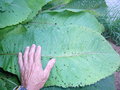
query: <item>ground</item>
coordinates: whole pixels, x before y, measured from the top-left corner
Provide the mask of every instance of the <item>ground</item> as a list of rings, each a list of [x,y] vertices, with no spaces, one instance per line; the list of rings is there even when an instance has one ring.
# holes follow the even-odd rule
[[[115,83],[117,90],[120,90],[120,72],[116,72],[115,75]],[[120,47],[120,46],[117,46],[111,42],[110,43],[116,52],[118,52],[120,56]]]

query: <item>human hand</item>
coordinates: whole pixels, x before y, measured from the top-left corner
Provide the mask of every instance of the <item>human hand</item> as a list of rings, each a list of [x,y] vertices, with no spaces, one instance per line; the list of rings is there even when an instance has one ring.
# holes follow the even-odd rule
[[[24,54],[23,56],[21,52],[20,51],[18,58],[19,58],[18,62],[20,67],[21,76],[22,86],[23,86],[28,90],[38,90],[43,87],[49,76],[51,70],[54,65],[55,61],[55,59],[51,59],[48,63],[45,69],[43,70],[41,62],[41,47],[39,46],[35,47],[37,46],[34,44],[30,47],[26,47]]]

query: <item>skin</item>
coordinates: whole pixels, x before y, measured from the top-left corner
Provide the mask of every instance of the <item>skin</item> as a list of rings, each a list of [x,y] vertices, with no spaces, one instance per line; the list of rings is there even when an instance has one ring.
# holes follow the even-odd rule
[[[21,77],[21,82],[22,86],[23,86],[28,90],[40,90],[44,85],[48,79],[50,72],[53,67],[55,63],[55,59],[51,59],[48,63],[45,69],[43,70],[41,62],[41,46],[37,46],[34,44],[30,47],[26,47],[24,54],[23,56],[21,52],[19,52],[18,58],[18,62],[20,67]]]

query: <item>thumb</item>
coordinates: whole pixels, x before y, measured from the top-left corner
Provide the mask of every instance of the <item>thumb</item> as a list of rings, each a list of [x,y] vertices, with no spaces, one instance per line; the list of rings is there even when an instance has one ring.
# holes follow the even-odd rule
[[[55,59],[51,59],[48,63],[45,69],[44,70],[44,74],[47,79],[48,79],[50,72],[54,65],[56,61]]]

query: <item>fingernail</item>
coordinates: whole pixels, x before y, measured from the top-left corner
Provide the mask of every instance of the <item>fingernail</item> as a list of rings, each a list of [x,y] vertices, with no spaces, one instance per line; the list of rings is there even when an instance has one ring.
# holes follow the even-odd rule
[[[25,47],[28,48],[29,48],[29,46]]]
[[[41,46],[38,46],[38,48],[41,48]]]
[[[35,44],[32,44],[32,46],[35,46]]]
[[[22,55],[21,51],[20,53],[19,51],[19,55]]]
[[[52,60],[55,64],[56,61],[57,60],[53,58]]]

